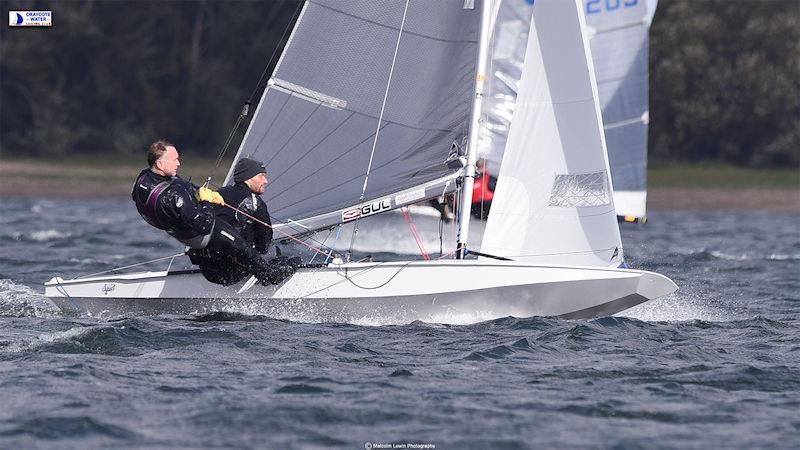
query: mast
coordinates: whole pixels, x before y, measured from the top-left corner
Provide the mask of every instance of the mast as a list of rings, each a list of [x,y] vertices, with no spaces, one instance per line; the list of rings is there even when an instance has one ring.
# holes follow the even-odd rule
[[[476,168],[480,119],[481,117],[487,66],[491,23],[491,6],[492,0],[482,0],[481,5],[481,19],[478,54],[477,58],[475,84],[475,93],[470,121],[468,143],[467,161],[464,170],[464,180],[459,208],[456,259],[462,259],[465,255],[467,238],[468,238],[473,188]]]

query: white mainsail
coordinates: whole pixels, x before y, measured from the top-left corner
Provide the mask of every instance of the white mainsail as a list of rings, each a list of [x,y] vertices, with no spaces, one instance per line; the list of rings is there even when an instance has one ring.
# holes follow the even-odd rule
[[[622,249],[613,201],[603,129],[591,56],[582,13],[583,0],[538,0],[535,4],[516,106],[498,179],[498,183],[480,251],[526,262],[594,266],[618,266],[622,261]]]

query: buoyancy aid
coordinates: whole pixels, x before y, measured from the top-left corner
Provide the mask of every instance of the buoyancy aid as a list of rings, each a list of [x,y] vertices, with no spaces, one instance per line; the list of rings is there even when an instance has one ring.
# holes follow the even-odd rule
[[[146,201],[142,202],[140,196],[134,196],[134,202],[141,217],[149,224],[154,227],[169,232],[169,228],[159,219],[156,206],[159,198],[164,192],[173,182],[173,178],[159,183],[153,187],[149,187],[145,181],[145,173],[143,173],[136,179],[137,187],[149,191]]]
[[[213,211],[210,205],[202,205],[197,203],[195,196],[195,189],[191,184],[177,177],[167,177],[155,174],[148,169],[144,169],[138,176],[132,192],[132,198],[141,217],[150,225],[166,232],[179,241],[192,248],[203,248],[208,244],[215,222]]]

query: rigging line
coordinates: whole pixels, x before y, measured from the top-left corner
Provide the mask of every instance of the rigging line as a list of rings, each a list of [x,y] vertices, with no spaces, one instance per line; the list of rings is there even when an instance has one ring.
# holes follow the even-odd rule
[[[444,217],[444,213],[441,213],[439,223],[439,243],[440,245],[439,247],[440,259],[443,255],[443,237]],[[442,207],[445,208],[444,204]]]
[[[347,275],[343,275],[339,272],[341,269],[340,267],[336,269],[336,273],[342,277],[342,279],[331,284],[323,287],[315,291],[299,296],[298,299],[306,298],[333,287],[348,281],[352,282]],[[366,273],[375,269],[385,264],[386,263],[378,263],[373,266],[365,269],[359,272],[354,276],[357,276]],[[349,269],[345,268],[345,273]],[[405,267],[401,267],[400,270],[401,270]],[[410,264],[411,262],[406,263]]]
[[[321,247],[327,247],[322,243],[310,236],[330,226],[323,226],[318,228],[312,229],[305,227],[301,229],[295,226],[293,226],[290,220],[282,219],[278,220],[279,224],[296,233],[292,236],[302,236],[307,240],[319,245]],[[282,242],[287,238],[282,238],[274,238]],[[271,219],[275,219],[277,217],[270,215]],[[333,225],[329,227],[333,230]]]
[[[330,249],[326,258],[324,262],[324,264],[328,264],[329,260],[330,260],[333,253],[334,248],[333,248],[336,244],[337,243],[340,236],[342,227],[340,226],[336,226],[337,232],[333,242],[329,248],[331,248]]]
[[[410,213],[408,207],[402,207],[401,211],[406,222],[411,232],[412,236],[416,243],[420,251],[422,258],[426,261],[430,259],[430,258],[425,249],[421,239],[411,218]]]
[[[380,113],[378,118],[377,125],[364,182],[359,200],[359,203],[363,203],[375,152],[380,129],[391,84],[400,43],[403,32],[410,0],[406,0],[395,48],[382,104]],[[351,254],[355,238],[358,230],[360,215],[356,220],[353,229],[350,246],[348,250],[348,257]]]
[[[332,227],[329,231],[328,235],[326,237],[322,242],[322,246],[324,246],[325,243],[330,236],[333,232],[333,228]],[[314,253],[314,254],[309,262],[311,265],[318,254],[319,253]]]
[[[398,268],[396,272],[383,283],[379,285],[372,287],[361,286],[357,284],[345,272],[344,278],[348,281],[353,285],[361,289],[368,290],[373,290],[378,289],[387,285],[404,269],[409,265],[413,263],[413,261],[409,261]]]
[[[335,162],[349,153],[372,136],[372,134],[354,146],[349,148],[346,152],[340,155],[304,178],[287,187],[282,191],[272,197],[276,197],[288,191],[295,186],[310,178],[315,174],[330,166]],[[317,197],[326,194],[328,190],[309,196],[290,204],[284,205],[284,208],[286,208]],[[376,170],[387,166],[394,162],[407,156],[407,153],[400,153],[394,158],[388,160],[384,163],[375,167]],[[337,185],[330,189],[338,188],[354,180],[358,179],[361,175],[356,175],[342,181]],[[413,148],[426,137],[428,132],[426,132],[408,148]],[[440,176],[424,182],[428,182],[444,177]],[[381,128],[385,128],[390,124],[388,123]],[[390,190],[386,195],[395,192]],[[375,198],[381,197],[383,195],[377,195]]]
[[[293,240],[318,253],[325,255],[326,253],[321,250],[317,247],[315,247],[279,229],[274,228],[273,226],[256,218],[253,216],[246,213],[245,212],[226,203],[224,206],[229,208],[241,214],[262,225],[271,229],[276,232],[282,233],[288,238]]]
[[[257,149],[261,147],[261,145],[271,130],[273,126],[282,113],[287,104],[292,97],[291,95],[287,95],[286,99],[278,110],[274,115],[269,125],[262,135],[258,142],[258,143],[253,147]]]
[[[351,111],[349,115],[341,122],[334,128],[327,133],[315,144],[307,150],[304,154],[299,156],[295,161],[284,169],[276,176],[272,178],[273,185],[283,175],[287,173],[296,165],[305,159],[305,157],[313,151],[340,129],[341,129],[344,124],[349,121],[349,119],[356,113]]]
[[[622,249],[622,246],[616,246],[602,249],[596,249],[581,251],[561,252],[551,253],[529,254],[512,255],[516,258],[527,257],[550,256],[574,255],[591,254],[596,254],[609,251],[616,249]],[[516,249],[500,247],[493,247],[501,250],[505,250],[512,251]]]
[[[182,252],[173,255],[162,257],[155,259],[130,265],[126,266],[119,267],[104,271],[85,275],[82,275],[72,278],[76,280],[79,279],[112,272],[148,264],[168,259],[173,259],[180,256],[186,254]]]
[[[289,29],[292,28],[296,21],[300,10],[304,2],[299,1],[292,16],[292,18],[287,24],[277,44],[273,50],[272,54],[257,83],[255,88],[245,103],[237,120],[223,146],[215,162],[214,169],[218,167],[229,147],[244,117],[248,115],[249,109],[257,92],[261,89],[263,79],[271,66],[277,53],[278,49],[282,48],[282,43]],[[209,174],[208,181],[212,178]]]
[[[289,29],[295,25],[302,6],[305,2],[299,0],[291,19],[285,28],[277,44],[273,50],[272,54],[259,79],[256,85],[256,87],[251,94],[248,101],[252,102],[256,94],[261,87],[262,82],[277,53],[278,49],[282,48],[281,44],[286,36]]]
[[[275,152],[274,152],[270,158],[265,164],[267,167],[273,160],[273,159],[287,147],[291,141],[304,126],[319,109],[323,105],[319,102],[316,106],[306,118],[295,130],[292,134],[280,148]]]
[[[334,158],[324,165],[309,174],[305,177],[288,186],[282,191],[274,194],[274,198],[282,194],[320,172],[351,152],[355,150],[372,137],[371,133],[361,141],[347,149],[347,150]],[[323,192],[314,196],[308,197],[286,206],[285,207],[291,206],[323,194]],[[361,176],[357,175],[334,187],[338,187]],[[384,127],[388,126],[388,123],[384,125]]]
[[[248,100],[243,107],[223,146],[216,159],[212,171],[218,167],[222,160],[232,140],[239,128],[243,119],[249,112],[250,103]],[[209,174],[207,183],[212,178]]]
[[[437,260],[440,260],[449,257],[454,256],[456,252],[455,250],[454,250],[444,254],[437,258]]]

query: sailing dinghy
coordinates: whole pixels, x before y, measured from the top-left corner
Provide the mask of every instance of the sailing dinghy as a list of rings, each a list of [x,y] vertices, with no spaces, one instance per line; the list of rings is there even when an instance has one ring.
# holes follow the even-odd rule
[[[46,296],[66,311],[95,316],[233,311],[308,322],[405,323],[415,320],[444,323],[470,323],[502,317],[557,316],[580,319],[612,314],[676,291],[674,282],[656,273],[626,269],[616,216],[601,116],[581,0],[537,0],[534,4],[514,117],[509,130],[492,207],[478,250],[468,248],[471,194],[483,122],[482,103],[492,18],[491,1],[441,2],[410,0],[396,2],[307,0],[234,159],[249,157],[264,161],[272,177],[263,199],[269,204],[276,234],[304,240],[315,232],[354,224],[353,241],[360,220],[453,192],[459,200],[458,240],[452,259],[426,261],[348,262],[337,258],[326,265],[305,267],[279,285],[265,287],[248,281],[226,287],[207,282],[197,270],[147,272],[71,279],[53,278],[45,284]]]

